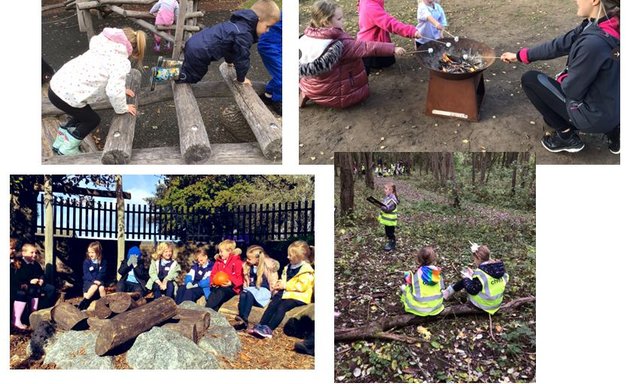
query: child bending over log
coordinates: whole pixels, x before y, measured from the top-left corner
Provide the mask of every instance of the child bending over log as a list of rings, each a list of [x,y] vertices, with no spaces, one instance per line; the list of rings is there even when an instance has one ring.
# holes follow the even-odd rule
[[[200,247],[195,252],[195,256],[196,260],[184,278],[184,284],[179,287],[175,303],[180,304],[185,301],[191,301],[195,302],[203,296],[207,300],[210,294],[210,274],[214,265],[214,260],[209,260],[206,247]]]
[[[226,302],[233,297],[241,292],[243,285],[243,268],[240,256],[242,252],[236,245],[235,241],[231,240],[225,240],[218,244],[219,253],[215,257],[216,261],[211,271],[210,280],[212,286],[210,295],[205,306],[216,311]]]
[[[100,117],[89,105],[108,99],[117,114],[129,113],[135,116],[137,111],[136,105],[127,104],[126,96],[134,97],[134,91],[125,88],[126,76],[131,70],[130,58],[136,61],[139,68],[142,68],[146,39],[145,33],[128,28],[105,28],[102,32],[91,39],[88,51],[64,64],[51,78],[48,96],[53,105],[72,117],[68,122],[59,126],[57,136],[53,144],[53,152],[62,155],[79,155],[81,141],[97,128],[100,122]]]
[[[442,292],[444,285],[441,275],[441,269],[434,265],[437,260],[437,253],[433,247],[429,246],[425,246],[420,249],[416,256],[417,261],[420,265],[415,273],[405,272],[405,284],[401,286],[402,293],[401,300],[404,306],[406,312],[419,316],[431,316],[439,314],[444,309],[443,302]]]
[[[83,263],[83,299],[78,305],[79,310],[85,310],[94,299],[95,294],[98,292],[100,298],[106,295],[104,282],[106,275],[107,263],[102,257],[102,247],[100,242],[96,241],[89,244],[86,255],[86,258]]]
[[[271,296],[271,288],[276,284],[278,277],[279,263],[268,255],[260,245],[251,245],[246,252],[246,260],[243,265],[244,287],[242,292],[240,293],[238,306],[239,314],[236,318],[238,323],[233,327],[237,330],[244,330],[248,328],[248,318],[253,306],[264,307],[270,302]]]
[[[448,299],[456,292],[465,289],[468,294],[468,299],[471,304],[491,314],[496,313],[501,305],[506,285],[509,279],[509,277],[501,260],[490,259],[490,249],[485,245],[480,246],[475,243],[471,243],[471,250],[473,258],[473,262],[476,267],[474,270],[468,267],[462,270],[462,279],[455,284],[450,286],[442,292],[444,299]]]
[[[155,299],[165,295],[175,300],[177,288],[175,281],[181,271],[181,267],[175,259],[174,251],[174,247],[172,243],[161,242],[158,246],[155,253],[152,255],[152,259],[149,270],[149,279],[145,287],[152,290]]]
[[[287,251],[289,263],[283,270],[281,279],[277,281],[273,288],[275,292],[270,303],[264,313],[259,324],[255,325],[250,333],[261,338],[271,338],[274,329],[278,327],[287,312],[293,308],[311,303],[314,290],[314,270],[310,263],[314,260],[314,248],[309,246],[307,242],[299,240],[290,244]]]
[[[185,44],[183,64],[177,70],[160,66],[152,68],[152,83],[164,81],[172,79],[182,83],[197,83],[204,77],[211,62],[224,58],[227,63],[235,66],[237,77],[236,82],[251,85],[250,80],[245,77],[250,67],[250,49],[253,43],[273,25],[280,20],[280,11],[276,3],[271,0],[257,0],[250,9],[238,10],[233,13],[230,20],[204,29],[190,37]]]

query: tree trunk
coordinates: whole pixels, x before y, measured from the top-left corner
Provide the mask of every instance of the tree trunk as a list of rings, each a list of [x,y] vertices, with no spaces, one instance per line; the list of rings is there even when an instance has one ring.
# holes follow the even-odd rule
[[[162,328],[169,329],[174,331],[187,338],[191,340],[196,344],[199,339],[195,322],[183,320],[176,323],[168,323],[163,325]]]
[[[94,316],[95,316],[100,319],[105,319],[109,318],[112,314],[112,310],[109,308],[108,303],[108,298],[109,297],[105,296],[100,298],[95,302],[95,306],[93,312]]]
[[[366,187],[367,187],[373,191],[375,187],[374,182],[374,173],[372,172],[373,162],[373,153],[369,152],[364,152],[363,155],[365,162],[365,181]]]
[[[208,312],[182,308],[178,308],[176,316],[173,318],[188,321],[195,321],[198,325],[197,330],[199,334],[210,326],[211,318],[210,314]]]
[[[89,317],[87,320],[88,326],[89,324],[89,329],[95,331],[100,331],[100,329],[111,321],[112,320],[106,319],[102,319],[95,317]]]
[[[73,328],[83,320],[87,319],[87,315],[81,311],[71,304],[66,302],[62,302],[54,307],[51,311],[51,318],[61,329],[66,330],[70,330]]]
[[[114,318],[100,330],[96,340],[95,349],[97,355],[102,356],[123,343],[136,337],[141,333],[150,329],[154,326],[171,318],[177,313],[177,305],[173,299],[163,296],[150,303],[123,313]]]
[[[379,338],[379,334],[394,328],[398,328],[410,325],[415,325],[443,318],[450,315],[464,315],[479,314],[486,315],[486,313],[474,307],[465,304],[447,307],[439,314],[435,316],[425,317],[416,316],[411,314],[403,314],[393,317],[385,317],[361,327],[353,328],[344,328],[335,330],[335,342],[344,342],[365,339]],[[535,302],[535,297],[529,296],[527,297],[519,298],[507,303],[502,304],[499,313],[512,310],[526,303]]]
[[[140,294],[136,292],[133,293],[117,292],[106,296],[109,308],[113,312],[119,314],[136,307],[137,303],[133,298],[140,298]]]
[[[351,154],[348,152],[337,152],[335,154],[336,166],[339,166],[340,170],[340,211],[341,215],[346,215],[351,213],[354,208],[354,188],[353,184],[352,161]]]

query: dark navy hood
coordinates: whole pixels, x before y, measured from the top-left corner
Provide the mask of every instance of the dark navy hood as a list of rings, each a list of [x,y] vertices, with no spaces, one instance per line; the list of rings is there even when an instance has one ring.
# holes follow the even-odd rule
[[[256,32],[256,29],[259,19],[255,12],[249,9],[244,10],[238,10],[232,13],[230,20],[231,22],[236,23],[240,21],[245,21],[251,28],[252,35],[255,44],[258,40],[258,36]]]
[[[479,266],[479,268],[494,278],[500,278],[505,274],[505,270],[504,263],[500,260],[494,260],[496,261],[491,261],[483,264]]]

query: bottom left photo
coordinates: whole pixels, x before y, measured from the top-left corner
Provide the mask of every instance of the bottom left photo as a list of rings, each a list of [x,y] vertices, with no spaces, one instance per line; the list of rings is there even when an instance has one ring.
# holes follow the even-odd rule
[[[10,175],[10,369],[315,369],[315,332],[315,224],[314,175]]]

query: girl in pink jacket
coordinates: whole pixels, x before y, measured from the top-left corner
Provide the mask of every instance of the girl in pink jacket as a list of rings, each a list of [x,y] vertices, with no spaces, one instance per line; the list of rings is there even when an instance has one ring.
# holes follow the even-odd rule
[[[345,108],[356,104],[369,97],[368,78],[363,63],[361,59],[366,56],[386,56],[401,55],[406,52],[403,48],[397,47],[391,42],[386,43],[365,41],[357,41],[343,30],[344,21],[342,8],[335,2],[330,0],[319,0],[313,5],[310,25],[299,40],[300,86],[301,107],[309,99],[320,105],[336,108]]]
[[[399,21],[385,11],[384,6],[385,0],[358,0],[359,28],[357,39],[362,41],[391,42],[390,32],[403,37],[418,39],[422,37],[420,33],[414,25],[406,24]],[[368,75],[371,69],[379,69],[389,67],[395,63],[395,59],[393,55],[385,57],[365,57],[363,60]]]
[[[155,22],[155,26],[172,26],[176,21],[177,15],[179,11],[179,5],[177,0],[158,0],[152,7],[149,12],[156,16]],[[153,48],[155,52],[160,52],[161,48],[160,46],[161,38],[158,34],[154,34],[154,40],[155,42]],[[172,46],[170,41],[167,41],[165,49],[170,50]]]

